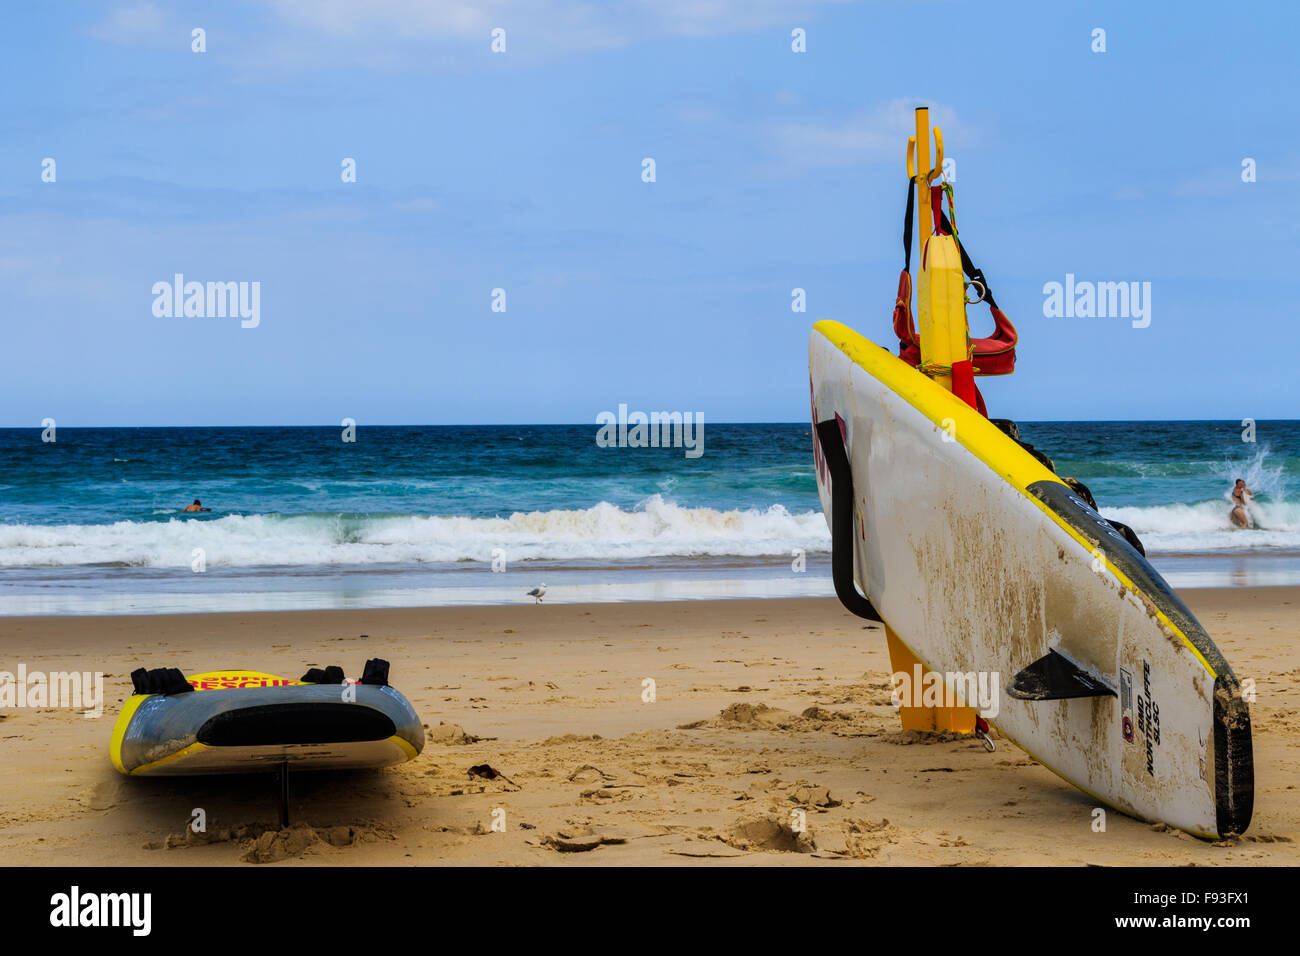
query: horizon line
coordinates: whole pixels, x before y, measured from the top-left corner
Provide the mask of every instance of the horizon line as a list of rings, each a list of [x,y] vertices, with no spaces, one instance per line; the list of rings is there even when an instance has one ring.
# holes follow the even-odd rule
[[[96,425],[74,424],[56,424],[57,429],[218,429],[241,428],[321,428],[336,429],[344,426],[340,423],[222,424],[200,424]],[[466,423],[355,423],[355,428],[479,428],[594,427],[602,423],[593,422],[488,422]],[[1219,419],[1140,419],[1118,418],[1036,419],[1016,418],[1016,424],[1159,424],[1234,423],[1238,428],[1243,420],[1235,418]],[[810,426],[811,422],[804,420],[775,421],[771,420],[733,421],[701,422],[701,424],[715,426],[772,425],[797,425]],[[0,425],[0,431],[42,430],[47,426],[38,425]],[[1254,418],[1248,420],[1258,422],[1300,422],[1300,418]]]

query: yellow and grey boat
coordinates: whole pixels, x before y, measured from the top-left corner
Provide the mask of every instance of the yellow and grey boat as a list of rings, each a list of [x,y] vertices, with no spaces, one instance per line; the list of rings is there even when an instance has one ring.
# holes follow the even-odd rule
[[[341,770],[385,767],[414,759],[424,747],[424,733],[420,719],[404,696],[388,684],[388,662],[376,659],[367,661],[362,678],[348,681],[339,667],[313,668],[297,681],[257,671],[223,670],[202,673],[187,679],[177,668],[139,669],[132,674],[135,693],[126,701],[111,736],[110,758],[117,771],[134,776],[168,776],[266,772],[284,770]]]

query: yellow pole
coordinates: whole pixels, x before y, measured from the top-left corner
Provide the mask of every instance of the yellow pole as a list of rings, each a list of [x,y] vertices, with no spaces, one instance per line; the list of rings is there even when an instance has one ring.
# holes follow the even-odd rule
[[[919,254],[917,260],[918,324],[922,365],[930,361],[950,367],[954,357],[949,355],[952,336],[947,314],[937,314],[932,310],[928,276],[922,273]],[[930,168],[930,131],[927,107],[916,108],[915,163],[919,249],[922,254],[933,231],[929,184],[935,171]],[[903,730],[974,733],[976,712],[970,707],[934,707],[905,702],[898,709]],[[913,675],[926,670],[886,623],[886,635],[891,667],[894,674],[905,674],[915,693],[921,691]],[[934,374],[932,379],[952,391],[952,374]],[[935,133],[938,150],[942,152],[942,133],[936,128]]]
[[[903,731],[947,731],[961,733],[974,733],[976,712],[973,708],[965,706],[924,706],[905,700],[898,709]],[[915,679],[915,675],[928,673],[928,669],[911,653],[892,629],[886,624],[885,629],[892,673],[906,675],[905,687],[909,687],[913,695],[912,701],[919,700],[922,692],[922,682]],[[944,684],[940,675],[939,685]]]
[[[923,250],[926,242],[932,234],[932,215],[929,188],[930,154],[930,131],[928,119],[928,108],[920,107],[915,110],[916,138],[916,180],[918,208],[918,250]]]
[[[966,358],[956,343],[957,330],[951,327],[947,308],[938,315],[933,307],[929,272],[921,272],[920,263],[926,252],[926,243],[933,233],[930,183],[939,170],[931,169],[930,142],[931,135],[927,108],[921,106],[915,110],[916,134],[916,176],[918,226],[917,307],[917,325],[919,335],[922,367],[932,364],[950,368],[953,362]],[[950,391],[953,389],[951,372],[934,372],[931,377]],[[935,128],[935,141],[942,154],[942,135],[940,129]],[[963,326],[958,337],[964,341],[966,330]]]

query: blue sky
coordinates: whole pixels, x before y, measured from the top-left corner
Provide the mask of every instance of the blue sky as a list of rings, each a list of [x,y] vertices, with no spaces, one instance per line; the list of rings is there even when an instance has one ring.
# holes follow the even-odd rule
[[[1022,335],[1016,375],[982,383],[992,414],[1025,419],[1296,418],[1300,157],[1294,41],[1300,21],[1294,3],[1160,6],[1111,3],[568,2],[423,3],[416,0],[13,4],[0,43],[0,292],[4,309],[0,425],[310,424],[590,422],[605,408],[694,410],[710,421],[803,421],[808,414],[807,337],[812,321],[835,317],[885,345],[900,261],[905,145],[915,104],[930,104],[954,160],[961,235]],[[188,280],[261,282],[261,325],[244,330],[237,319],[154,317],[152,286],[180,271]],[[1135,330],[1127,319],[1044,318],[1044,282],[1078,280],[1152,282],[1152,325]],[[807,30],[807,53],[792,53],[790,31]],[[344,157],[357,160],[357,183],[340,181]],[[793,288],[806,289],[808,312],[791,312]],[[506,30],[506,53],[490,51],[492,28]],[[642,158],[655,158],[657,182],[641,181]],[[1243,158],[1257,161],[1257,182],[1241,182]],[[191,52],[193,28],[206,30],[206,53]],[[56,182],[40,181],[44,158],[56,160]],[[506,289],[506,313],[490,310],[496,287]],[[1106,53],[1091,51],[1096,27],[1106,29]],[[990,326],[972,309],[976,335]]]

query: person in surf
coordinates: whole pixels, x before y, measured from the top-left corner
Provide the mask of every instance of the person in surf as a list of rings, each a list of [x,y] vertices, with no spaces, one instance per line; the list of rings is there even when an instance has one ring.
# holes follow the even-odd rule
[[[183,509],[183,512],[207,512],[211,509],[203,508],[199,499],[195,499],[191,505],[187,506]]]
[[[1253,503],[1253,495],[1243,479],[1237,478],[1230,496],[1234,505],[1230,513],[1230,519],[1237,528],[1246,529],[1251,528],[1251,520],[1247,509],[1249,504]]]

